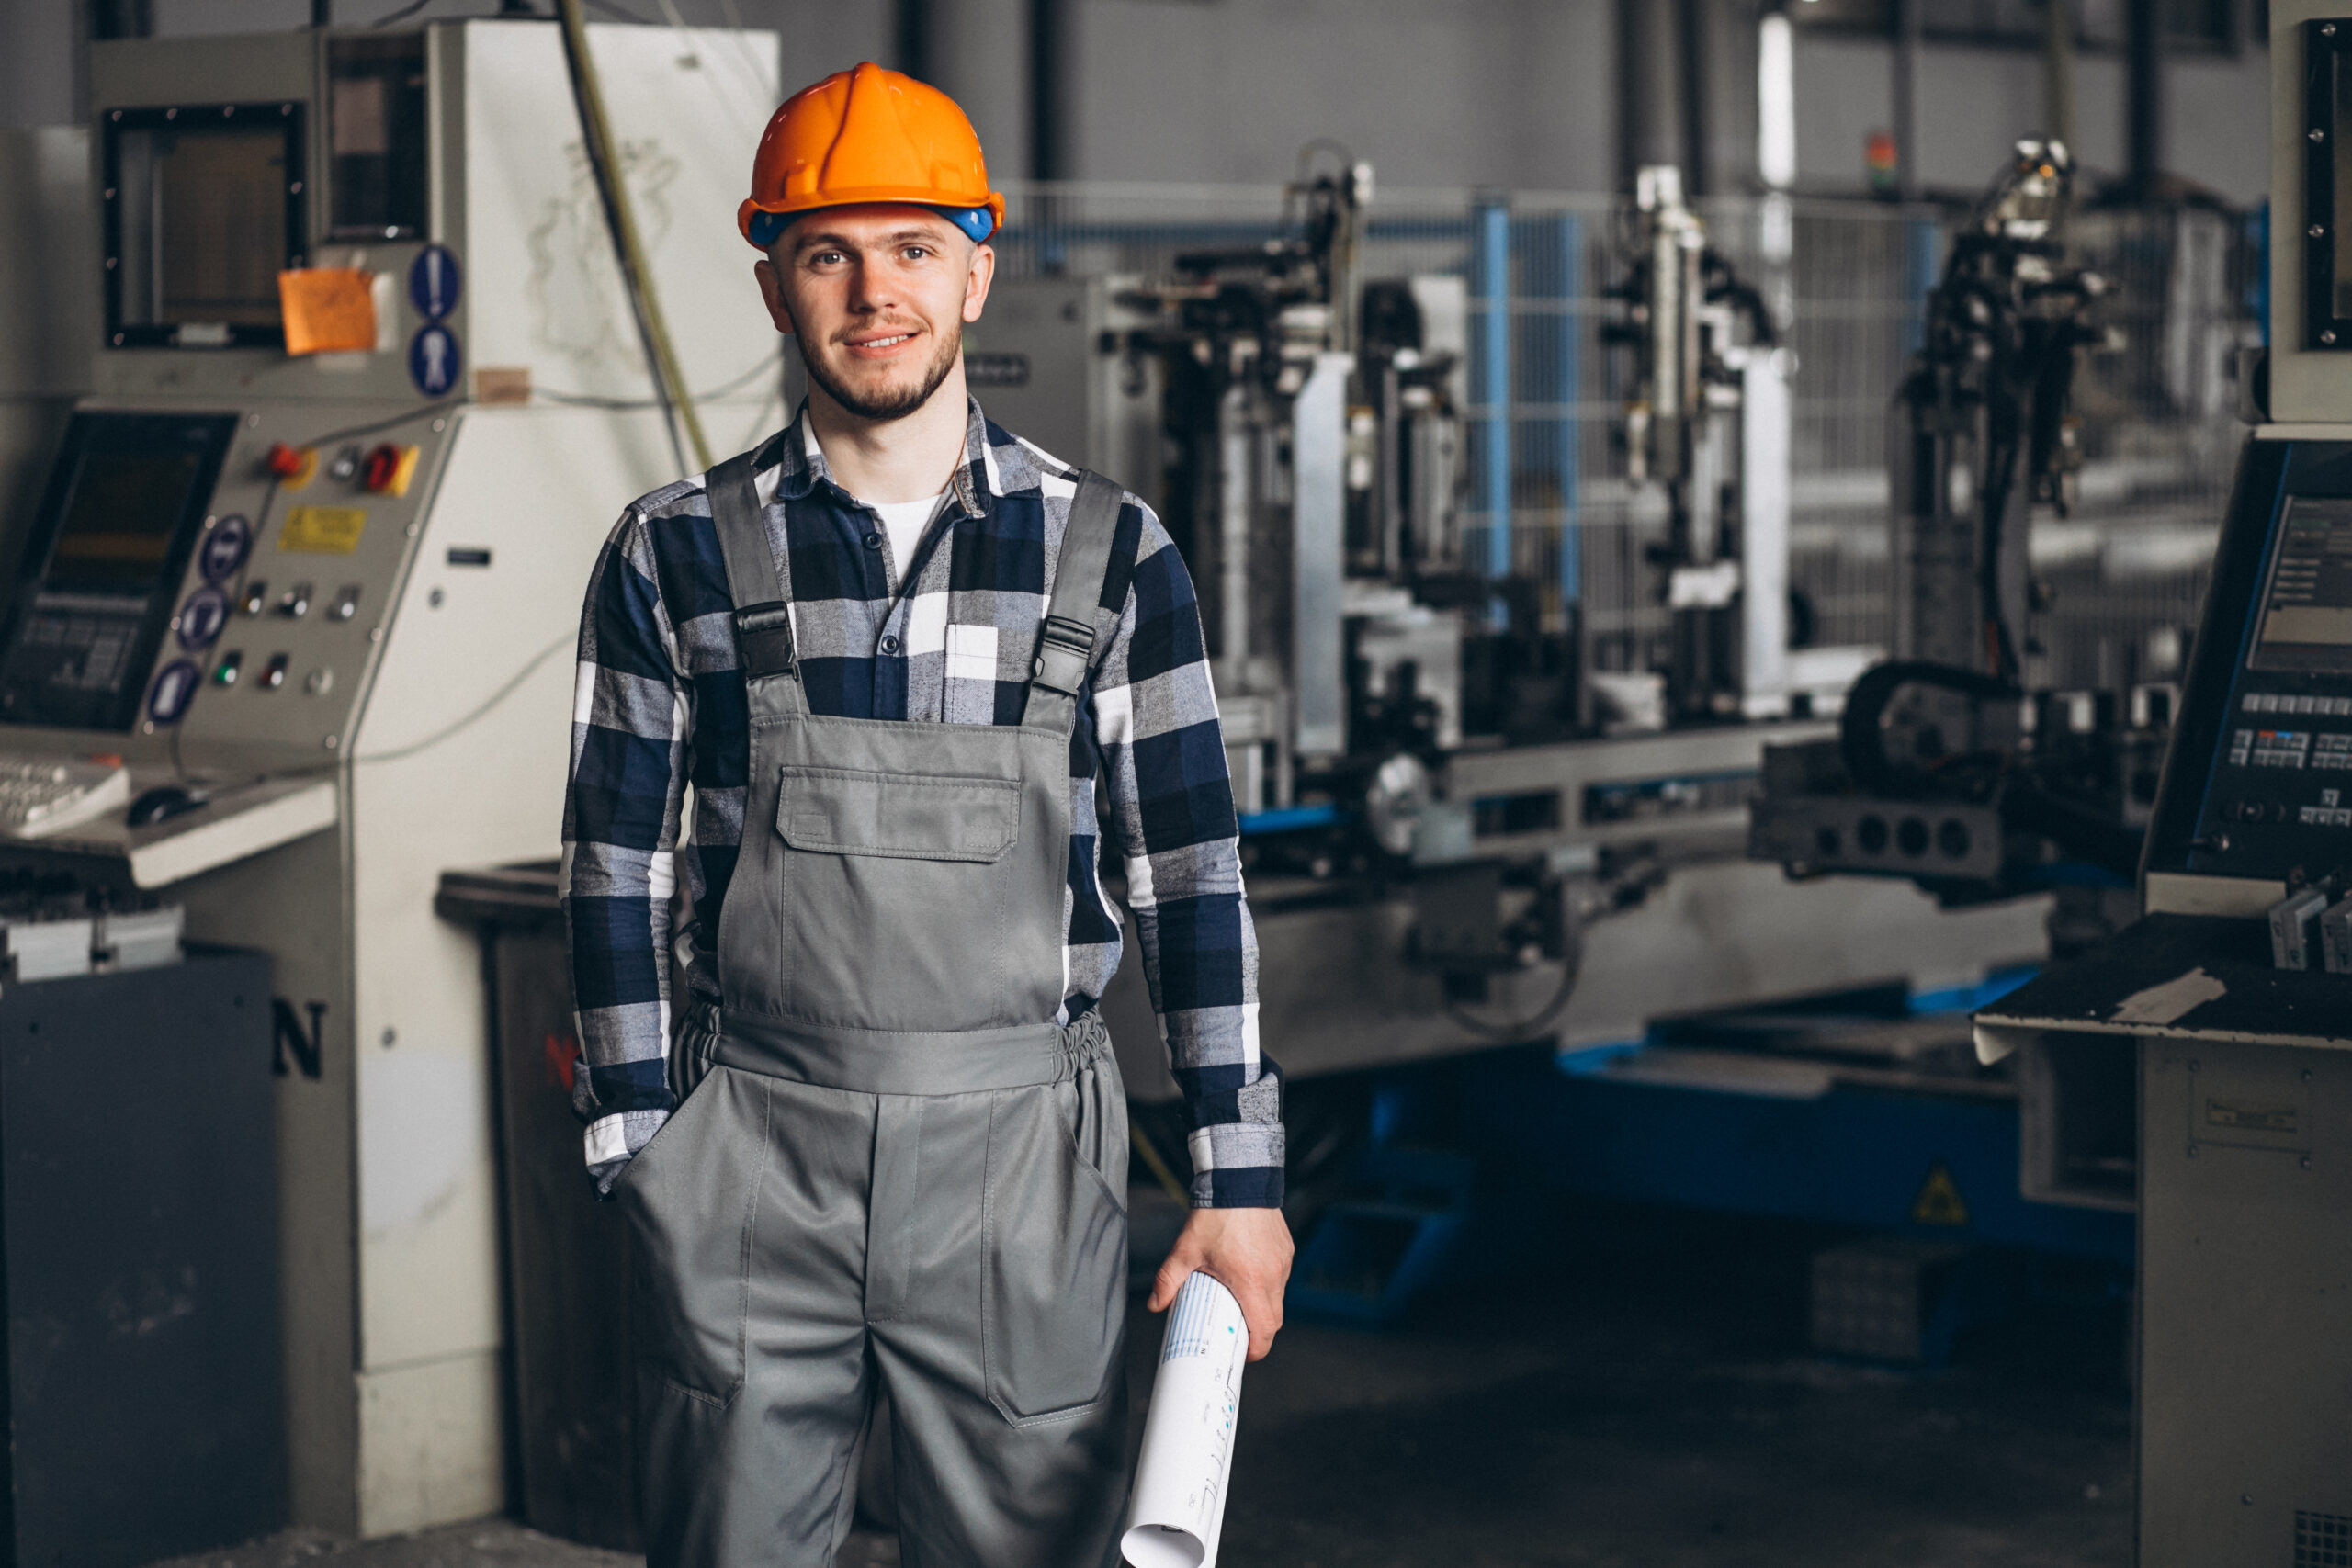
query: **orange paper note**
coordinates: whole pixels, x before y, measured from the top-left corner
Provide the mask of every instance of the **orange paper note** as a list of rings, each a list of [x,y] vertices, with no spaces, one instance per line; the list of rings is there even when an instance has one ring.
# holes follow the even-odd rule
[[[279,272],[278,281],[287,351],[291,356],[323,352],[374,350],[378,331],[372,295],[372,273],[348,268],[311,268]]]

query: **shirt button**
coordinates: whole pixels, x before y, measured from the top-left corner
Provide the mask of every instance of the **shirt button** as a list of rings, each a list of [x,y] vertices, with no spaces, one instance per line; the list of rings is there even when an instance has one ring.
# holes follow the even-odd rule
[[[863,542],[865,547],[869,549],[879,549],[882,543],[882,536],[876,532],[868,532],[864,536]]]
[[[886,636],[881,639],[880,646],[881,651],[886,655],[895,655],[899,649],[899,639],[893,636]]]

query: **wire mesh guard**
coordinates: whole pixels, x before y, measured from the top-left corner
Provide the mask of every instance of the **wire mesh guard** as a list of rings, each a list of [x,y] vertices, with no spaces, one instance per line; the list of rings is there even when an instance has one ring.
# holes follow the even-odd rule
[[[1625,277],[1633,214],[1627,202],[1602,197],[1401,188],[1380,193],[1364,231],[1362,276],[1368,281],[1431,273],[1463,277],[1469,298],[1464,558],[1484,561],[1499,508],[1513,572],[1543,583],[1546,625],[1565,625],[1564,606],[1577,605],[1603,665],[1667,634],[1668,621],[1645,550],[1666,533],[1664,497],[1627,481],[1622,417],[1633,367],[1602,335],[1624,307],[1608,292]],[[2234,350],[2258,341],[2258,243],[2243,216],[2195,208],[2081,212],[2066,235],[2073,254],[2109,283],[2099,319],[2120,333],[2120,347],[2090,355],[2075,380],[2085,468],[2068,517],[2037,505],[2031,543],[2038,597],[2027,657],[2030,685],[2113,688],[2177,675],[2244,431],[2234,417]],[[1771,301],[1796,359],[1792,439],[1792,631],[1800,645],[1883,645],[1890,630],[1887,454],[1891,414],[1949,245],[1949,213],[1866,201],[1731,199],[1701,203],[1711,243]],[[1280,186],[1070,183],[1014,186],[998,248],[1002,276],[1170,275],[1180,253],[1252,246],[1282,231]]]

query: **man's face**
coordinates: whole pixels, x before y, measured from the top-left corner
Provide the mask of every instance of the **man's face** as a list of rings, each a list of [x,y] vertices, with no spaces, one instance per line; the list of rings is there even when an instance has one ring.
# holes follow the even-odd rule
[[[901,419],[924,405],[959,363],[962,325],[979,319],[993,272],[993,254],[934,212],[913,206],[875,205],[820,209],[803,216],[787,229],[755,271],[776,330],[798,335],[809,378],[849,413],[875,422]]]

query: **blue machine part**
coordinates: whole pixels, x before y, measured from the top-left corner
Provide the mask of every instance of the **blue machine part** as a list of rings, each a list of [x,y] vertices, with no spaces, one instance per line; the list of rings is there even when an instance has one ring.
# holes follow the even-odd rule
[[[1519,1174],[1557,1191],[2018,1247],[2124,1264],[2133,1257],[2133,1216],[2027,1201],[2018,1191],[2019,1129],[2017,1103],[2007,1098],[1932,1094],[1838,1083],[1814,1098],[1770,1096],[1707,1087],[1617,1078],[1607,1068],[1607,1056],[1634,1055],[1639,1047],[1605,1046],[1553,1058],[1532,1054],[1498,1054],[1464,1062],[1462,1089],[1465,1129],[1479,1148],[1509,1161]]]
[[[1238,818],[1238,832],[1245,837],[1336,825],[1343,818],[1335,805],[1324,803],[1242,814]]]

